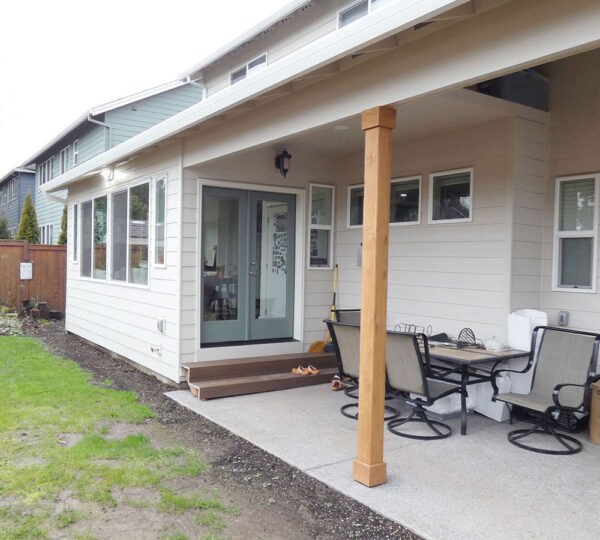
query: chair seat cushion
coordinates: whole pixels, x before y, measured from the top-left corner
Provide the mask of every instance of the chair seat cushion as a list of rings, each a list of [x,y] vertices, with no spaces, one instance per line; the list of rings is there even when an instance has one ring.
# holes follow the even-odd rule
[[[529,394],[523,394],[509,393],[499,394],[496,399],[501,401],[541,412],[544,412],[549,407],[554,405],[551,394],[550,396],[534,394],[533,392]]]
[[[456,388],[460,386],[460,384],[454,384],[447,382],[431,378],[427,378],[427,382],[431,398],[435,400],[439,396],[445,392]]]

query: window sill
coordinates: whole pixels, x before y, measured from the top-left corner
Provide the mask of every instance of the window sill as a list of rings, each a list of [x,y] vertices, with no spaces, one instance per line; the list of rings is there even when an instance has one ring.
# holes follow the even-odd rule
[[[595,294],[596,292],[595,287],[589,288],[568,287],[564,287],[552,286],[552,292],[570,293],[587,294]]]

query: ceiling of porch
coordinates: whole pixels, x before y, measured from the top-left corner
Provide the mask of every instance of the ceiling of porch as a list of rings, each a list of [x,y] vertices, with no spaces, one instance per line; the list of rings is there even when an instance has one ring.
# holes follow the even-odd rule
[[[512,115],[518,115],[542,121],[548,114],[537,110],[466,89],[460,89],[446,94],[399,105],[391,104],[397,111],[397,127],[393,132],[393,142],[398,143],[407,140],[420,138],[487,122]],[[361,129],[361,119],[359,115],[344,119],[319,129],[305,132],[289,140],[290,144],[319,152],[343,154],[362,150],[364,143],[364,134]]]

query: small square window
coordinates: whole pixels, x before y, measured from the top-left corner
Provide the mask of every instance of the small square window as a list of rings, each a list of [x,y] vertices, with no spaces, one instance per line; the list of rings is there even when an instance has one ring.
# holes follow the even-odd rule
[[[430,189],[430,207],[429,212],[430,218],[430,222],[460,222],[471,221],[472,195],[472,169],[466,169],[464,170],[431,174]]]
[[[415,224],[420,222],[420,177],[411,179],[392,181],[390,199],[390,224]]]
[[[246,78],[246,74],[247,70],[246,66],[243,66],[243,67],[234,72],[232,72],[230,77],[230,81],[232,85],[237,83],[241,81]]]
[[[348,25],[365,16],[369,14],[369,4],[368,0],[362,0],[339,13],[339,26],[340,28]]]

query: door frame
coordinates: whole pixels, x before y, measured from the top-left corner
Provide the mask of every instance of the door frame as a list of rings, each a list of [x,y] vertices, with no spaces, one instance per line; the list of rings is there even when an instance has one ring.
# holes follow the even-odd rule
[[[197,268],[196,337],[196,354],[197,360],[210,360],[298,352],[303,352],[304,300],[305,261],[306,225],[306,188],[292,188],[274,185],[223,180],[204,179],[199,177],[198,182],[197,207],[198,211],[197,232],[197,253],[196,264]],[[201,330],[202,306],[200,301],[202,277],[201,251],[202,235],[202,202],[203,190],[204,186],[242,190],[289,194],[296,195],[296,217],[295,265],[293,337],[295,341],[237,345],[233,346],[212,346],[208,348],[201,348]]]

